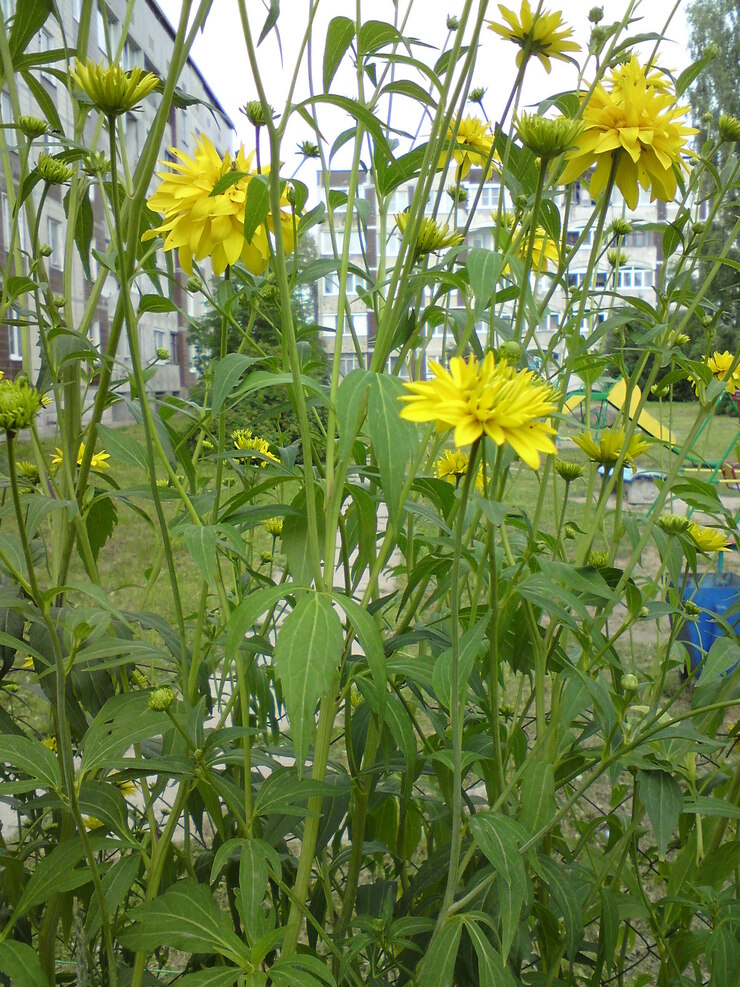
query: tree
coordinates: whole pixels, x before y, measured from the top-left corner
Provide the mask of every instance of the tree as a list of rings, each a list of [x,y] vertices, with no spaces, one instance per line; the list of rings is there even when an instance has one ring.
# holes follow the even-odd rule
[[[716,46],[717,54],[699,75],[691,90],[691,103],[694,126],[698,128],[697,147],[704,149],[719,172],[737,155],[737,146],[733,143],[717,144],[717,121],[721,112],[740,118],[740,0],[689,0],[687,11],[692,59],[698,60],[711,44]],[[723,264],[707,295],[714,334],[710,344],[713,349],[734,351],[737,346],[737,327],[740,320],[740,271]],[[718,255],[729,238],[737,216],[738,184],[726,197],[712,225],[704,253],[711,257]],[[702,327],[695,327],[691,356],[703,355],[708,345]],[[735,240],[728,255],[729,261],[740,262],[740,248]],[[701,197],[711,193],[713,183],[708,173]],[[700,270],[700,278],[705,279],[713,262],[705,261]]]
[[[283,363],[281,314],[276,301],[276,286],[270,278],[255,277],[240,269],[234,269],[228,282],[218,286],[219,298],[231,296],[226,303],[233,317],[227,336],[227,352],[240,351],[260,361],[254,368],[278,373],[288,372]],[[298,423],[285,387],[258,389],[229,407],[226,431],[247,427],[277,446],[286,446],[298,440]],[[320,338],[317,323],[316,280],[298,279],[292,295],[294,323],[304,372],[321,382],[328,381],[328,359]],[[193,323],[188,339],[195,347],[194,363],[200,380],[191,391],[192,399],[201,404],[212,384],[213,374],[221,346],[222,317],[214,307],[204,318]],[[316,258],[316,244],[311,236],[301,236],[299,240],[296,260],[298,272],[304,272]],[[319,431],[317,426],[317,444],[321,445]],[[317,413],[323,416],[323,409],[317,407]]]

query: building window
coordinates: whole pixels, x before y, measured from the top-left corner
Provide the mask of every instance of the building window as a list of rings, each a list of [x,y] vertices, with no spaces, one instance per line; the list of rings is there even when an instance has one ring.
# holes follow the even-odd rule
[[[619,287],[647,288],[653,286],[653,270],[634,267],[624,267],[619,270]]]
[[[10,250],[12,222],[9,200],[7,194],[3,191],[1,201],[2,225],[3,245],[6,251]]]
[[[10,308],[6,316],[6,320],[8,325],[9,341],[9,357],[11,361],[18,362],[22,361],[22,350],[21,327],[18,323],[18,314],[15,309]]]
[[[47,232],[48,242],[52,249],[52,252],[50,260],[51,266],[57,269],[62,269],[64,260],[64,250],[62,230],[62,223],[51,217],[47,217]]]
[[[340,359],[340,372],[342,376],[345,376],[360,366],[360,362],[356,353],[352,353],[350,354],[343,354]]]
[[[2,9],[3,17],[5,21],[14,14],[16,5],[15,0],[0,0],[0,9]]]
[[[329,277],[325,277],[323,280],[324,287],[323,291],[324,295],[335,296],[339,294],[339,275]],[[346,294],[349,296],[357,293],[356,288],[356,276],[352,273],[348,271],[346,279]]]
[[[496,183],[484,183],[480,190],[480,197],[477,206],[478,209],[491,209],[498,205],[500,190],[500,186]],[[478,192],[479,187],[477,183],[469,183],[467,187],[469,197],[468,202],[472,205]]]
[[[353,327],[356,335],[366,337],[368,333],[368,316],[367,312],[361,312],[355,313],[351,313]]]
[[[166,334],[164,330],[154,329],[153,332],[153,342],[155,353],[155,355],[158,350],[166,348]]]
[[[471,248],[477,248],[490,249],[492,243],[490,231],[477,231],[470,234],[468,239],[468,243]]]
[[[122,118],[122,126],[128,160],[132,162],[138,161],[139,152],[138,129],[136,117],[131,113],[127,113]]]
[[[178,362],[178,351],[177,347],[178,333],[171,330],[170,335],[170,348],[171,360],[174,364]]]
[[[115,18],[107,11],[108,32],[111,56],[115,56],[120,38],[120,27]],[[101,7],[97,11],[96,20],[98,40],[98,44],[101,51],[106,55],[108,50],[106,44],[105,20]]]
[[[388,371],[391,373],[395,373],[398,368],[397,376],[401,379],[408,380],[409,376],[408,367],[405,361],[400,361],[400,355],[391,355],[388,362]]]
[[[48,53],[51,49],[51,36],[43,27],[38,33],[38,48],[40,53]],[[56,87],[56,80],[53,74],[48,73],[42,69],[40,74],[43,79],[52,85]]]
[[[128,38],[124,44],[123,53],[123,64],[126,71],[130,71],[135,67],[140,65],[141,55],[139,47]]]

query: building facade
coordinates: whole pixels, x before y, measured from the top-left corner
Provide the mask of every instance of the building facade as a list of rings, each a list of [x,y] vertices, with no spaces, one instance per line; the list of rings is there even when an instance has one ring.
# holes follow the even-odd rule
[[[175,33],[156,0],[137,0],[124,38],[122,34],[126,18],[126,0],[96,0],[87,56],[96,63],[120,52],[120,61],[128,71],[136,65],[163,77],[169,69]],[[149,386],[155,394],[184,394],[193,380],[187,336],[189,321],[203,315],[202,296],[186,292],[182,275],[161,283],[176,309],[163,312],[147,311],[140,315],[139,330],[142,359],[154,367]],[[40,219],[39,242],[48,244],[52,251],[46,262],[52,291],[60,294],[71,285],[72,307],[64,313],[66,324],[75,326],[79,321],[108,252],[109,234],[101,191],[92,184],[90,190],[93,220],[89,279],[76,250],[72,254],[72,270],[65,273],[66,218],[63,203],[64,187],[50,186]],[[171,145],[192,154],[196,134],[206,134],[218,148],[232,149],[234,127],[194,62],[188,59],[178,82],[178,88],[199,101],[184,108],[171,108],[162,143],[162,159]],[[39,69],[28,80],[16,73],[19,113],[42,116],[38,100],[48,98],[56,109],[64,136],[73,135],[74,113],[69,91],[57,74]],[[120,162],[122,178],[129,183],[158,107],[156,92],[132,112],[119,117],[120,141],[126,157]],[[57,5],[60,21],[51,15],[28,46],[29,53],[75,48],[82,0],[67,0]],[[0,329],[0,370],[12,378],[21,369],[24,311],[9,310]],[[118,295],[117,279],[109,272],[102,289],[89,333],[92,344],[104,351]],[[0,168],[0,266],[7,271],[13,211],[2,172]],[[10,167],[17,178],[19,166],[11,100],[7,87],[0,91],[0,115],[6,138]],[[90,112],[85,131],[85,143],[107,153],[107,134]],[[16,241],[27,265],[31,242],[22,209],[18,214]],[[58,135],[52,133],[33,144],[32,159],[44,150],[53,154],[64,148]],[[130,361],[124,333],[121,339],[115,376],[125,377]],[[134,304],[138,308],[136,296],[155,292],[148,277],[141,275],[134,284]],[[6,28],[23,0],[0,0]],[[40,355],[31,331],[31,356],[34,373],[39,367]],[[45,413],[44,426],[54,425],[56,411],[50,406]],[[62,59],[53,66],[63,72],[67,67]]]

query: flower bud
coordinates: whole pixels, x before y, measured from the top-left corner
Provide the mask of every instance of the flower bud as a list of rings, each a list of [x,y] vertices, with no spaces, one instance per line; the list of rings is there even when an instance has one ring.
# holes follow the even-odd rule
[[[648,617],[649,617],[650,613],[649,608],[645,606],[641,608],[639,616],[644,619]]]
[[[262,551],[260,555],[261,561],[264,564],[268,564],[272,563],[273,559],[272,553],[268,551]]]
[[[104,175],[111,169],[111,162],[102,151],[90,152],[83,157],[83,166],[86,173],[92,176]]]
[[[573,120],[564,116],[553,118],[532,114],[523,113],[513,118],[521,142],[542,159],[546,160],[559,156],[574,145],[583,128],[583,123],[579,120]]]
[[[200,277],[196,275],[191,275],[186,282],[186,288],[188,292],[192,293],[201,292],[203,285],[203,283]]]
[[[26,485],[34,486],[38,484],[40,480],[39,470],[35,463],[24,460],[19,460],[16,464],[16,468],[18,476]]]
[[[631,673],[628,673],[623,676],[622,680],[623,688],[627,691],[633,691],[637,689],[639,684],[637,676]]]
[[[65,183],[70,180],[73,174],[73,169],[67,165],[62,161],[57,159],[45,152],[43,152],[39,157],[37,162],[36,169],[43,180],[50,185],[60,185]]]
[[[283,517],[272,517],[266,519],[263,523],[265,528],[269,534],[271,534],[273,538],[277,538],[282,534],[283,528]]]
[[[729,114],[721,113],[718,122],[718,133],[721,141],[731,143],[740,143],[740,120]]]
[[[709,58],[717,58],[719,55],[721,50],[719,45],[715,42],[711,42],[704,48],[703,55]]]
[[[688,619],[695,619],[703,612],[702,608],[690,600],[683,600],[683,609],[684,613]]]
[[[262,103],[258,100],[250,100],[240,110],[247,118],[252,125],[258,128],[265,125],[267,121],[267,117],[263,108]],[[270,120],[275,116],[274,112],[271,106],[267,105],[267,110]]]
[[[674,331],[669,338],[669,346],[684,346],[691,340],[688,334],[682,332]]]
[[[623,266],[629,259],[627,254],[620,250],[614,249],[607,250],[607,261],[611,267]]]
[[[459,20],[456,16],[452,15],[448,15],[446,20],[446,24],[448,31],[457,31],[459,28]]]
[[[658,525],[665,534],[672,536],[680,535],[688,530],[690,522],[688,516],[667,513],[660,516],[657,521]]]
[[[504,360],[512,366],[518,363],[522,354],[522,348],[520,344],[514,340],[506,340],[498,349],[497,354],[500,360]]]
[[[710,329],[713,325],[714,320],[712,316],[705,316],[701,318],[701,324],[704,329]]]
[[[628,220],[621,218],[616,218],[611,225],[612,234],[616,237],[623,237],[631,233],[633,229],[632,225]]]
[[[706,226],[705,222],[701,221],[698,221],[693,224],[692,229],[693,234],[699,236],[705,232]]]
[[[52,247],[48,244],[41,244],[38,249],[38,251],[41,257],[46,258],[50,257],[52,253]]]
[[[657,383],[651,386],[651,395],[659,399],[666,397],[670,392],[670,386],[665,384]]]
[[[48,124],[42,119],[32,115],[21,115],[18,119],[18,128],[29,140],[33,140],[45,134],[48,130]]]
[[[608,552],[592,551],[588,555],[587,565],[597,569],[600,569],[608,567],[610,563]]]
[[[481,104],[487,89],[483,87],[476,87],[471,89],[468,96],[469,101],[477,104]]]
[[[576,540],[578,536],[578,533],[575,526],[574,526],[573,522],[566,522],[564,528],[563,535],[565,540]]]
[[[297,145],[298,151],[304,158],[320,158],[320,149],[317,144],[308,140],[305,140]]]
[[[91,61],[83,64],[78,59],[74,70],[70,70],[71,77],[94,106],[108,117],[116,117],[132,109],[156,88],[159,83],[158,77],[153,73],[144,71],[137,65],[128,73],[118,64],[95,63]]]
[[[64,295],[57,294],[52,296],[52,304],[57,310],[65,308],[65,299]]]
[[[603,7],[593,6],[590,10],[588,14],[588,20],[593,24],[597,24],[603,19],[604,15],[604,11]]]
[[[169,362],[170,358],[170,352],[166,348],[162,347],[158,347],[156,350],[156,358],[162,361]]]
[[[168,710],[174,700],[174,694],[172,689],[168,686],[154,689],[149,695],[148,700],[149,709],[159,712],[164,712]]]
[[[23,377],[19,377],[12,381],[6,379],[0,380],[0,428],[4,429],[11,437],[24,428],[28,427],[38,412],[42,404],[41,394]]]
[[[289,205],[294,206],[296,201],[296,190],[294,185],[288,183],[286,190],[286,198]]]
[[[599,54],[603,47],[609,36],[608,30],[604,27],[594,26],[592,29],[589,41],[589,52],[592,54]]]
[[[145,689],[149,687],[149,682],[145,674],[142,673],[138,668],[134,668],[131,674],[131,680],[142,689]]]
[[[521,194],[517,195],[514,201],[515,212],[519,214],[523,213],[527,208],[528,204],[528,199],[526,195]]]
[[[448,196],[455,202],[460,203],[464,203],[468,201],[469,195],[467,188],[463,186],[449,185],[446,189]]]
[[[555,470],[560,477],[567,483],[569,483],[583,476],[585,469],[583,464],[560,459],[556,459],[554,464]]]

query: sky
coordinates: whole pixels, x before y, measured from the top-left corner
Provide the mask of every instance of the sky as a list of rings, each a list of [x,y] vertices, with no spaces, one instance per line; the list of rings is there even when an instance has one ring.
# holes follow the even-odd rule
[[[254,146],[254,131],[238,108],[258,96],[248,63],[236,0],[214,0],[207,24],[195,42],[192,57],[236,126],[238,142],[243,142],[248,151]],[[278,111],[285,103],[297,54],[305,28],[309,0],[282,0],[279,24],[282,58],[275,34],[271,33],[257,50],[268,101]],[[485,29],[472,85],[487,88],[482,107],[491,120],[499,119],[516,73],[515,58],[517,47]],[[415,57],[433,65],[448,35],[446,24],[448,14],[460,14],[463,0],[413,0],[404,34],[434,47],[416,47]],[[531,60],[525,80],[522,107],[576,86],[576,67],[553,61],[550,76],[536,60]],[[689,64],[688,35],[683,9],[687,0],[682,0],[669,28],[657,63],[677,73]],[[321,0],[312,33],[313,59],[317,92],[321,87],[321,69],[327,25],[336,14],[352,15],[355,5],[347,0]],[[574,39],[585,46],[589,35],[588,11],[595,5],[593,0],[545,0],[545,9],[562,9],[565,22],[574,29]],[[636,15],[641,19],[631,29],[629,34],[662,32],[676,0],[642,0]],[[284,146],[284,173],[291,174],[301,160],[294,152],[298,141],[315,138],[306,124],[296,117],[288,129]],[[373,19],[394,22],[393,0],[360,0],[363,21]],[[356,96],[355,73],[348,53],[331,87],[331,92]],[[351,118],[331,108],[319,118],[328,143],[351,124]],[[413,134],[421,122],[421,136],[425,130],[415,104],[402,97],[395,102],[401,126]],[[265,0],[245,0],[254,37],[258,37],[266,15]],[[604,25],[621,19],[627,0],[602,0]],[[179,17],[182,0],[159,0],[160,6],[174,24]],[[309,95],[306,71],[300,72],[295,97],[304,99]],[[489,2],[489,19],[500,19],[496,3]],[[304,168],[299,175],[309,186],[313,180]],[[400,12],[406,12],[409,0],[398,0]],[[519,11],[520,0],[508,0],[507,5]],[[334,165],[347,165],[340,157]],[[479,114],[477,106],[470,111]]]

